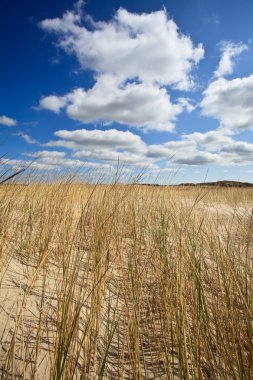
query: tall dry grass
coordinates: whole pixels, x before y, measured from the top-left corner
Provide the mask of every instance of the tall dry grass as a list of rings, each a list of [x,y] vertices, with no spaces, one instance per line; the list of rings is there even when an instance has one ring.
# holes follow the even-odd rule
[[[1,185],[0,193],[0,379],[219,379],[253,379],[253,334],[252,233],[253,223],[251,211],[253,193],[252,189],[197,189],[114,184],[108,185],[83,185],[70,181],[66,183],[18,185]]]

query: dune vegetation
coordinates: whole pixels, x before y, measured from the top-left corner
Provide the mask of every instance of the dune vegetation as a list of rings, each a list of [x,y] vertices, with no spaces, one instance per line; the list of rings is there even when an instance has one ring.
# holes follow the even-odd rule
[[[252,189],[180,187],[164,186],[123,185],[116,181],[110,184],[84,184],[71,180],[52,183],[1,184],[0,192],[0,379],[232,379],[253,379],[253,281],[253,246]]]

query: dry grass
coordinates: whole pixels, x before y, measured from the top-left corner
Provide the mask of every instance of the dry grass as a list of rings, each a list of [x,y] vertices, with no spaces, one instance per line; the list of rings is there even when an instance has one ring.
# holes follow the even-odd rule
[[[253,189],[210,189],[157,187],[132,185],[88,185],[70,183],[2,186],[0,192],[0,379],[230,379],[253,379],[253,350],[252,337],[253,329],[252,212]]]

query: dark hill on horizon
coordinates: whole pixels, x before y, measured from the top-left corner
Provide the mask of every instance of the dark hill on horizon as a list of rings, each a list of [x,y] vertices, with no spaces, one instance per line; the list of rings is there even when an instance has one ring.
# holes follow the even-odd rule
[[[253,187],[253,183],[236,181],[228,180],[219,180],[221,181],[210,182],[190,183],[183,183],[171,185],[167,185],[150,183],[142,183],[139,185],[146,186],[163,186],[182,187],[198,187],[196,186],[205,187],[210,187],[208,186],[215,187],[227,187],[242,188],[246,188]]]
[[[253,183],[236,181],[224,180],[220,180],[222,181],[211,182],[193,183],[182,183],[177,186],[204,186],[223,187],[253,187]]]

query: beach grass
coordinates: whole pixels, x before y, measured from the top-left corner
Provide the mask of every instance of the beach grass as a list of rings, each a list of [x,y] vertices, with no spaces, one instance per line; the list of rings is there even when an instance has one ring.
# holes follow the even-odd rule
[[[5,184],[0,186],[0,379],[236,379],[253,379],[253,224],[252,213],[253,189],[215,188],[159,186],[146,186],[135,183],[124,185],[117,180],[110,184],[85,184],[72,180],[53,183]]]

